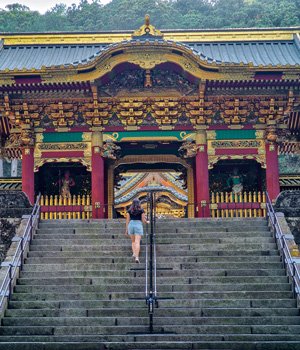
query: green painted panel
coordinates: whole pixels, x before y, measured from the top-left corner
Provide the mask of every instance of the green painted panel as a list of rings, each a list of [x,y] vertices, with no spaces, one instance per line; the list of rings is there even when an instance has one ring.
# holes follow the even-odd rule
[[[83,133],[81,132],[58,132],[54,133],[44,133],[43,136],[43,142],[46,143],[65,142],[79,142],[83,141]]]
[[[110,138],[118,142],[122,141],[131,140],[131,141],[136,140],[156,140],[160,139],[167,140],[181,140],[186,139],[189,135],[191,138],[195,135],[193,131],[127,131],[125,132],[108,132],[104,133],[104,140]]]
[[[256,130],[217,130],[216,133],[216,139],[219,140],[224,140],[243,139],[256,139]]]

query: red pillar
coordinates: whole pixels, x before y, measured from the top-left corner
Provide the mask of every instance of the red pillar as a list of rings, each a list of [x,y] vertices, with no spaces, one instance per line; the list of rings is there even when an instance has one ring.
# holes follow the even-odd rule
[[[279,177],[278,153],[278,148],[276,143],[266,143],[266,180],[267,190],[271,201],[274,201],[277,197],[280,192]]]
[[[210,211],[209,206],[210,202],[209,187],[209,180],[208,161],[207,144],[198,145],[198,151],[196,157],[196,198],[196,208],[199,208],[196,212],[196,217],[210,217]]]
[[[105,191],[104,168],[104,160],[101,155],[99,146],[92,146],[92,173],[91,177],[92,193],[92,218],[105,218],[105,212],[108,210],[105,207]]]
[[[24,147],[22,150],[22,191],[27,195],[30,202],[33,205],[35,201],[34,198],[34,148],[32,147]]]

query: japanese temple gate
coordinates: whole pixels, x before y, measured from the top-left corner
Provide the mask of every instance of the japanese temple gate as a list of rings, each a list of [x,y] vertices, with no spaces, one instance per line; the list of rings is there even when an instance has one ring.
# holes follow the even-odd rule
[[[144,25],[134,33],[81,33],[1,35],[0,62],[0,104],[2,152],[7,157],[22,158],[22,189],[33,203],[38,190],[36,182],[42,168],[50,164],[81,164],[90,175],[90,193],[86,193],[84,203],[71,198],[60,201],[53,196],[50,203],[73,213],[69,217],[77,218],[83,207],[87,207],[85,218],[100,218],[113,217],[115,179],[119,168],[139,170],[148,168],[157,171],[166,169],[179,170],[184,174],[187,190],[187,217],[219,216],[218,209],[233,210],[233,206],[222,207],[222,203],[233,203],[242,215],[264,215],[263,199],[267,190],[272,201],[280,192],[279,183],[278,160],[279,149],[289,144],[288,136],[299,128],[300,94],[299,90],[300,56],[299,29],[279,29],[208,31],[167,31],[163,33],[155,29],[147,19]],[[210,186],[210,170],[229,161],[253,162],[258,165],[265,177],[265,186],[256,189],[255,196],[243,193],[236,195],[231,194],[212,196]],[[43,206],[50,206],[49,198]]]

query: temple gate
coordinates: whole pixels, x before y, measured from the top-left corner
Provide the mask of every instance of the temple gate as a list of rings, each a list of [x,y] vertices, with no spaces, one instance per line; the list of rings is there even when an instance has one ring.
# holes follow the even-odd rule
[[[143,198],[148,186],[161,186],[162,215],[186,216],[191,217],[247,217],[265,215],[265,191],[274,201],[280,191],[278,156],[281,149],[295,142],[294,153],[299,145],[290,136],[297,137],[299,122],[299,60],[300,46],[299,33],[295,29],[278,30],[217,32],[159,32],[148,21],[135,33],[65,35],[57,34],[2,36],[3,48],[0,52],[0,98],[2,157],[6,159],[22,159],[22,189],[33,203],[38,192],[42,193],[42,209],[46,218],[110,218],[123,215],[134,193]],[[127,188],[123,194],[115,188],[123,185]],[[49,51],[47,57],[41,56],[44,49]],[[155,173],[153,182],[146,174]],[[286,49],[284,57],[277,53]]]

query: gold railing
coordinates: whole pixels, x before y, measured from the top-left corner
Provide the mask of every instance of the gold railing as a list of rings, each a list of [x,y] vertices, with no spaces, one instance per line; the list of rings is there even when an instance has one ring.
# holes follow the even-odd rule
[[[210,207],[211,213],[211,217],[216,218],[224,218],[243,217],[247,218],[256,217],[266,217],[266,192],[242,192],[241,194],[237,194],[232,192],[218,192],[216,193],[211,193],[211,202]]]
[[[59,195],[42,195],[40,200],[41,212],[41,219],[88,219],[92,217],[92,213],[91,198],[89,195],[74,195],[70,198],[64,198]]]

